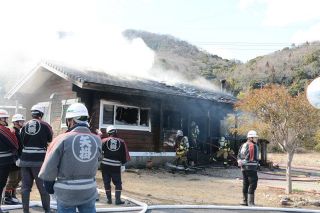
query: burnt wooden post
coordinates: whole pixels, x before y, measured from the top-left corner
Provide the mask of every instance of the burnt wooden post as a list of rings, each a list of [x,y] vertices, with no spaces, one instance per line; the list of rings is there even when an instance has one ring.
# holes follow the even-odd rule
[[[210,108],[207,112],[207,138],[211,138],[211,117]]]
[[[159,145],[160,151],[163,150],[164,135],[163,128],[163,119],[164,121],[163,115],[164,117],[163,112],[163,102],[161,99],[160,104],[160,116],[159,120],[160,118],[159,126],[160,132],[160,136]]]
[[[266,165],[267,163],[267,147],[268,141],[263,139],[259,141],[260,149],[260,154],[261,160],[260,158],[261,164],[262,165]]]

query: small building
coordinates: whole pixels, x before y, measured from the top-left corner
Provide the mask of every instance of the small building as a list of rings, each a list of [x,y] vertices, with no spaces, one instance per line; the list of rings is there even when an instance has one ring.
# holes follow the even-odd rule
[[[7,93],[6,98],[17,100],[28,110],[36,103],[43,105],[46,110],[44,119],[51,124],[56,135],[66,130],[65,113],[69,105],[76,102],[82,102],[87,106],[90,116],[90,125],[92,130],[105,128],[109,125],[114,125],[119,130],[119,134],[127,143],[133,162],[142,163],[148,160],[159,161],[176,155],[172,147],[167,147],[164,143],[176,130],[181,129],[185,135],[190,136],[191,121],[194,121],[199,128],[198,141],[205,142],[209,139],[222,136],[221,127],[225,118],[228,113],[233,113],[233,105],[236,100],[232,95],[218,91],[211,91],[184,84],[174,85],[169,85],[165,83],[135,77],[110,75],[104,72],[76,69],[54,63],[42,62],[30,72]]]

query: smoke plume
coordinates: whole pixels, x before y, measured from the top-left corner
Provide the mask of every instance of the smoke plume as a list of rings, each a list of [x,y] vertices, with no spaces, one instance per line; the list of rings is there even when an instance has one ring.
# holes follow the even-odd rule
[[[11,0],[11,1],[0,1],[0,25],[3,29],[0,38],[0,84],[5,84],[6,90],[10,89],[13,84],[34,67],[42,60],[55,61],[62,64],[83,69],[87,69],[106,72],[115,75],[124,75],[141,77],[159,81],[164,81],[170,84],[188,82],[182,76],[173,71],[165,71],[152,68],[154,61],[155,53],[140,38],[129,41],[122,36],[123,29],[113,26],[111,22],[101,22],[99,15],[97,3],[95,1],[83,0],[71,0],[67,1],[61,0],[50,1],[42,0]],[[214,87],[200,77],[201,85],[208,84],[208,88],[212,89]],[[195,84],[200,84],[195,80]]]

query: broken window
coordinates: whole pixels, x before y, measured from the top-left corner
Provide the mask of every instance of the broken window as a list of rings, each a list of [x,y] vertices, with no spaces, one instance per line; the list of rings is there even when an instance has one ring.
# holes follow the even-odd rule
[[[109,125],[115,125],[118,129],[145,130],[151,131],[150,126],[150,109],[146,108],[141,108],[134,106],[127,106],[105,101],[101,101],[100,122],[100,128],[105,128]]]
[[[115,124],[118,125],[138,125],[139,115],[139,109],[137,108],[120,106],[116,106],[116,115]]]

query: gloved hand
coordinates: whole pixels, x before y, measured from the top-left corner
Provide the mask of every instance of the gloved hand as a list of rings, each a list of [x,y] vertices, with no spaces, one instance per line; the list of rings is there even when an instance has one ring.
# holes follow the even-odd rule
[[[242,160],[239,159],[237,162],[238,162],[238,166],[241,167],[243,164]]]
[[[124,164],[123,166],[122,164],[121,168],[121,172],[125,172],[125,168],[126,169]]]
[[[15,165],[18,167],[20,167],[20,159],[19,158],[15,161]]]

